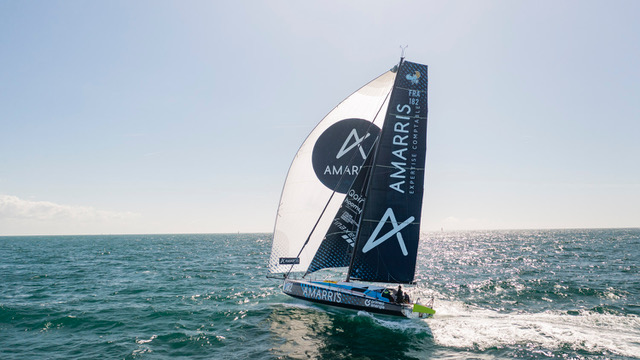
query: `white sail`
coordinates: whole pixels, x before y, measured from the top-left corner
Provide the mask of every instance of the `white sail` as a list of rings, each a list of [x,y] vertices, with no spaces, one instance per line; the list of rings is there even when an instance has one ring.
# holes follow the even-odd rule
[[[290,167],[282,193],[275,225],[272,251],[268,267],[270,272],[277,273],[292,271],[306,271],[335,215],[345,197],[345,193],[350,184],[343,185],[346,178],[354,178],[359,166],[348,165],[342,160],[349,159],[362,163],[367,152],[383,123],[390,94],[396,74],[389,70],[345,99],[324,118],[309,135],[298,151]],[[337,160],[335,164],[324,163],[324,158]],[[338,191],[334,192],[337,183],[343,184]],[[334,128],[340,128],[340,134],[332,132]],[[354,127],[350,130],[345,132],[345,127]]]

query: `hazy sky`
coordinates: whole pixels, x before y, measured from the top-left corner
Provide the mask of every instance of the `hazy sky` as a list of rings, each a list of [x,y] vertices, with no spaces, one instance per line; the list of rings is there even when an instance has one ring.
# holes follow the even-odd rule
[[[345,97],[398,62],[401,45],[408,45],[406,59],[429,65],[430,95],[426,188],[422,230],[605,227],[640,227],[640,1],[151,1],[20,1],[0,0],[0,234],[65,234],[255,232],[272,232],[283,181],[296,150],[318,121]]]

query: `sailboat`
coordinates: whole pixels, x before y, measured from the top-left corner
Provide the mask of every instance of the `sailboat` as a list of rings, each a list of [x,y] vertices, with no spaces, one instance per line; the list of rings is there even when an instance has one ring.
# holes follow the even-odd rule
[[[389,315],[408,316],[414,313],[429,316],[436,313],[431,307],[411,302],[407,296],[399,296],[396,285],[414,283],[419,238],[425,170],[427,131],[427,66],[407,61],[402,57],[399,63],[352,94],[335,107],[314,129],[300,147],[289,169],[279,204],[268,268],[270,273],[282,275],[284,294],[313,302]],[[310,278],[319,271],[334,268],[346,270],[346,278],[342,280],[315,280]]]

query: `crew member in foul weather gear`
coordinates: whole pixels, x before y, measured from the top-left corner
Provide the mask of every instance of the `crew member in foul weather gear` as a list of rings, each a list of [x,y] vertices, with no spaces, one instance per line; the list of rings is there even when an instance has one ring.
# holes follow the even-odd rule
[[[398,287],[398,289],[396,295],[396,303],[399,303],[397,304],[403,303],[404,299],[404,295],[400,284]]]
[[[384,291],[382,293],[382,297],[387,298],[389,302],[393,302],[393,299],[391,293],[390,294],[389,289],[384,289]]]

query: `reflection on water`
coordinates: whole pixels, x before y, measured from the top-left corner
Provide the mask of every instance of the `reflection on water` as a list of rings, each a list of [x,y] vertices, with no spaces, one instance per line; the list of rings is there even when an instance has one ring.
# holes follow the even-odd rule
[[[425,354],[425,348],[431,348],[432,340],[427,322],[422,321],[382,316],[372,316],[367,313],[330,308],[323,306],[294,306],[281,304],[274,308],[267,320],[270,324],[274,347],[270,349],[273,355],[285,359],[315,358],[322,359],[336,359],[340,358],[357,359],[419,359],[410,354]]]

